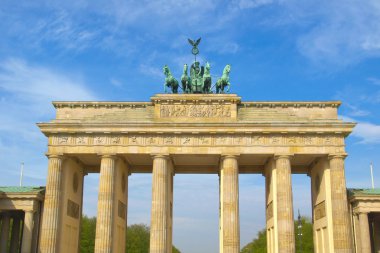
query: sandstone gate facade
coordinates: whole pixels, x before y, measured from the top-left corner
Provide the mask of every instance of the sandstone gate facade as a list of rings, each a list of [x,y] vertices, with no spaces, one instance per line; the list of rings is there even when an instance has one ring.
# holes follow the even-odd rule
[[[220,175],[220,253],[238,253],[240,244],[239,227],[238,173],[262,173],[266,179],[266,215],[268,252],[295,252],[291,173],[305,173],[311,178],[315,252],[353,253],[351,229],[344,172],[345,144],[344,140],[355,125],[338,119],[337,112],[340,102],[241,102],[241,98],[234,94],[157,94],[148,102],[54,102],[57,118],[49,122],[38,124],[41,130],[48,138],[48,151],[49,165],[39,251],[46,253],[78,252],[78,248],[83,192],[83,177],[88,173],[100,173],[98,208],[95,253],[125,253],[125,240],[128,194],[128,176],[132,173],[153,173],[152,194],[150,253],[170,253],[172,244],[173,174],[178,173],[212,173]]]

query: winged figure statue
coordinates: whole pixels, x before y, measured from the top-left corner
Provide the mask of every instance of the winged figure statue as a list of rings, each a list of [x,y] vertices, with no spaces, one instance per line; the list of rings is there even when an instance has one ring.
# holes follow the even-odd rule
[[[201,38],[199,38],[199,39],[195,41],[195,40],[188,39],[189,43],[194,47],[197,47],[201,40]]]
[[[192,54],[195,55],[196,55],[200,52],[199,51],[197,47],[199,44],[201,40],[201,38],[200,38],[196,40],[194,40],[188,39],[189,43],[193,46],[192,50]]]

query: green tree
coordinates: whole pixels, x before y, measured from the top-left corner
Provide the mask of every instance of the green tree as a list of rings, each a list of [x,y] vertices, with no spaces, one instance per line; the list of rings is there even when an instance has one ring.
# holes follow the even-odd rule
[[[127,227],[127,238],[126,253],[149,253],[150,237],[150,232],[149,227],[143,224],[135,224]],[[173,246],[172,252],[175,253],[181,253],[178,249]]]
[[[150,231],[149,227],[143,224],[135,224],[127,227],[127,232],[126,249],[126,253],[149,253],[150,237]],[[83,215],[81,223],[80,248],[80,253],[94,253],[95,240],[96,222],[96,217],[89,218],[89,217]],[[173,246],[173,253],[181,253],[178,249]]]
[[[313,239],[313,224],[312,224],[310,219],[306,217],[302,217],[301,219],[302,223],[302,237],[298,237],[298,221],[295,222],[295,231],[296,239],[295,237],[296,248],[296,252],[308,253],[312,253],[314,252]]]
[[[147,253],[149,252],[149,248],[150,236],[149,227],[143,224],[133,224],[135,225],[128,226],[127,231],[126,253]]]
[[[86,216],[82,217],[81,225],[80,246],[80,252],[83,253],[94,253],[95,239],[96,221],[95,217],[90,218]]]
[[[262,229],[264,230],[259,231],[256,238],[251,242],[242,248],[241,253],[265,253],[267,252],[266,237],[266,229]]]
[[[296,252],[309,253],[314,253],[313,242],[313,227],[311,222],[309,218],[303,217],[301,218],[302,224],[302,235],[301,242],[298,233],[298,221],[295,221],[295,234]],[[264,230],[259,231],[256,238],[241,249],[241,253],[267,253],[266,234],[266,229],[262,229]],[[300,247],[302,250],[301,252]]]

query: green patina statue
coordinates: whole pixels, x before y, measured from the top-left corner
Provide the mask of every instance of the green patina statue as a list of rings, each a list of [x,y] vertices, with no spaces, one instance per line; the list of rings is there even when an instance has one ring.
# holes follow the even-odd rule
[[[210,68],[211,68],[209,63],[207,62],[206,61],[205,71],[203,75],[203,93],[212,93],[211,87],[212,81],[210,72]]]
[[[184,64],[183,73],[181,77],[181,81],[183,93],[191,93],[191,82],[190,78],[187,73],[188,67],[188,65],[186,64]]]
[[[201,38],[199,38],[199,39],[195,41],[195,40],[188,39],[189,43],[193,46],[192,51],[191,51],[194,56],[195,56],[195,63],[196,61],[196,55],[199,54],[199,50],[197,46],[198,46],[201,40]]]
[[[164,88],[165,94],[167,91],[167,87],[171,88],[172,93],[178,93],[178,82],[172,75],[170,71],[168,66],[166,64],[163,69],[164,75],[166,76],[165,81]]]
[[[183,93],[202,93],[204,94],[213,93],[212,80],[210,71],[211,67],[207,61],[205,67],[201,66],[199,61],[197,61],[196,56],[199,52],[198,46],[202,38],[197,39],[199,40],[194,40],[188,39],[189,43],[193,46],[191,53],[196,57],[194,61],[190,67],[190,77],[188,74],[188,65],[184,63],[183,72],[181,79],[181,86]],[[231,69],[230,65],[226,65],[226,67],[224,68],[222,77],[218,79],[216,84],[213,86],[217,88],[216,89],[215,93],[225,93],[225,87],[227,87],[226,92],[229,92],[230,88],[229,75]],[[167,65],[165,65],[163,69],[166,79],[165,77],[164,91],[167,92],[167,88],[170,88],[172,93],[178,93],[178,82],[172,75]]]
[[[229,64],[227,65],[226,65],[223,71],[223,73],[222,77],[217,80],[216,87],[216,93],[224,93],[224,89],[227,85],[227,89],[226,92],[229,92],[230,88],[229,75],[231,68]]]
[[[193,63],[190,68],[191,88],[192,93],[203,93],[203,81],[204,67],[199,65],[201,64],[197,61]]]

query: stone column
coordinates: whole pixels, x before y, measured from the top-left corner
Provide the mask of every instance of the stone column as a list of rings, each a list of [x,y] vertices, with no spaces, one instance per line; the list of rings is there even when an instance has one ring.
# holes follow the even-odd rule
[[[220,241],[222,239],[220,253],[240,253],[240,236],[239,213],[239,186],[238,179],[239,173],[237,157],[236,155],[226,155],[222,157],[220,167],[220,194],[221,220]]]
[[[371,248],[370,231],[369,227],[368,214],[366,213],[359,213],[359,217],[360,231],[361,249],[361,253],[371,253]]]
[[[169,212],[168,217],[169,221],[168,240],[168,253],[172,253],[173,237],[172,239],[173,229],[173,203],[174,177],[174,167],[173,169],[170,162],[169,164],[170,171],[169,178],[169,186],[168,184],[169,192]]]
[[[100,177],[99,189],[98,202],[98,208],[96,229],[95,248],[95,253],[113,253],[113,245],[112,241],[113,231],[112,227],[114,217],[113,216],[114,212],[113,211],[115,188],[114,190],[115,178],[115,170],[116,172],[115,161],[116,157],[111,155],[103,155],[101,160]]]
[[[43,219],[41,231],[40,246],[40,253],[58,253],[58,241],[60,226],[60,216],[61,212],[62,192],[61,190],[62,186],[62,169],[63,157],[60,155],[49,155],[48,170],[44,208]]]
[[[380,218],[379,216],[375,217],[373,225],[373,233],[374,243],[373,241],[374,247],[374,251],[377,253],[379,253],[380,251]]]
[[[30,253],[31,251],[32,240],[33,234],[33,230],[34,222],[33,218],[34,216],[34,212],[32,211],[25,211],[25,216],[24,221],[23,232],[21,248],[21,253]]]
[[[344,162],[345,154],[336,154],[334,155],[329,155],[329,162],[331,182],[331,197],[332,217],[333,227],[334,249],[335,253],[353,253],[350,218],[348,207],[346,187],[344,169]]]
[[[170,219],[169,221],[170,213],[170,200],[171,196],[170,191],[170,177],[171,173],[169,163],[169,155],[154,155],[153,158],[153,170],[152,193],[151,225],[150,232],[150,253],[166,253],[170,252],[169,246],[170,234],[169,236],[170,228]]]
[[[276,187],[277,213],[278,248],[278,252],[283,253],[294,253],[295,251],[294,219],[293,212],[292,184],[291,179],[291,172],[290,155],[275,155],[276,183]]]
[[[11,253],[17,253],[19,252],[18,248],[19,250],[20,234],[20,219],[19,215],[17,215],[13,217],[12,233],[11,237],[10,252]]]
[[[9,237],[10,221],[10,215],[8,212],[4,212],[3,215],[2,222],[0,240],[0,253],[7,253],[7,246]]]

